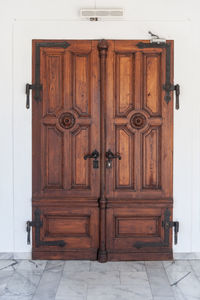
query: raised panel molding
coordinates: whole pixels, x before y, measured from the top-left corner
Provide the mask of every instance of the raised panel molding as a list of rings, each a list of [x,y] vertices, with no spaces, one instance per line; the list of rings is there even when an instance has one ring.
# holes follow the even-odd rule
[[[74,215],[70,214],[60,214],[48,215],[49,214],[45,215],[45,228],[45,237],[58,237],[56,236],[63,237],[89,237],[90,235],[90,215],[84,215],[78,214]]]
[[[55,52],[47,53],[49,52],[44,52],[44,64],[45,66],[42,77],[43,79],[43,115],[49,115],[56,116],[56,113],[63,108],[64,101],[63,97],[64,65],[64,52],[60,49],[59,52]]]
[[[161,128],[159,127],[150,127],[148,131],[147,132],[142,134],[142,151],[143,155],[142,178],[143,189],[161,189],[161,140],[160,142],[161,136]]]
[[[83,54],[77,53],[79,54],[73,53],[72,54],[72,78],[73,104],[73,108],[78,114],[78,115],[82,117],[86,117],[90,116],[91,112],[91,57],[91,53]]]
[[[45,149],[43,158],[45,163],[44,176],[45,180],[44,181],[44,188],[45,190],[52,189],[62,189],[64,188],[63,177],[64,172],[63,168],[64,164],[64,134],[58,130],[55,126],[51,126],[48,125],[44,126],[44,149]]]
[[[115,216],[115,237],[123,238],[124,237],[136,237],[138,236],[143,237],[160,236],[159,229],[160,222],[160,217],[146,216],[140,216],[142,217],[136,216],[123,216],[119,217]]]
[[[116,53],[115,58],[115,81],[114,79],[115,87],[115,94],[116,102],[115,100],[116,106],[116,116],[121,117],[126,117],[131,110],[134,109],[135,97],[135,57],[134,53]]]
[[[89,189],[90,187],[90,178],[91,174],[90,165],[90,161],[88,160],[84,160],[84,155],[85,155],[90,152],[90,146],[91,142],[90,133],[90,126],[79,126],[75,131],[71,132],[72,142],[71,147],[71,152],[72,168],[71,173],[72,171],[72,182],[71,184],[73,189]]]
[[[161,55],[160,53],[156,54],[150,54],[152,53],[148,54],[143,54],[144,60],[143,58],[144,64],[144,73],[143,71],[144,77],[144,101],[143,106],[150,114],[155,116],[161,114],[161,100],[162,102],[161,95],[162,82],[161,73]]]
[[[118,189],[129,189],[133,190],[134,188],[134,176],[135,168],[134,163],[135,157],[134,153],[135,143],[135,134],[129,131],[126,126],[121,126],[117,125],[115,131],[116,129],[116,152],[119,152],[121,156],[121,160],[116,160],[115,177],[115,188]]]

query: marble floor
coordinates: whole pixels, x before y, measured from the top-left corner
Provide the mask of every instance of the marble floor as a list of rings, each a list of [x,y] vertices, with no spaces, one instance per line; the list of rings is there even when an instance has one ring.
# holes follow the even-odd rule
[[[83,261],[43,261],[21,260],[14,260],[2,259],[0,262],[0,299],[5,300],[101,300],[180,300],[184,299],[189,300],[193,300],[200,299],[200,260],[184,260],[156,262],[110,262],[103,264],[97,262]]]

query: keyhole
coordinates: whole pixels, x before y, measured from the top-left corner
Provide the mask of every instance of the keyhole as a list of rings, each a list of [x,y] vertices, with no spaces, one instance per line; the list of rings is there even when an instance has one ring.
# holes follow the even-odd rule
[[[107,165],[106,163],[107,167],[107,168],[111,168],[112,164],[112,161],[111,160],[107,160]]]

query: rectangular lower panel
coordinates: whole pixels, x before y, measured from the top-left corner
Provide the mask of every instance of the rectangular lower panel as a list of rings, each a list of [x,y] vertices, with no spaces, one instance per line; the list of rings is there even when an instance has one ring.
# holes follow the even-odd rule
[[[122,260],[137,259],[144,258],[148,260],[148,255],[152,253],[151,257],[155,260],[155,256],[153,253],[158,254],[157,259],[164,257],[158,253],[165,253],[166,260],[168,256],[172,258],[172,229],[167,230],[163,227],[163,223],[165,220],[166,211],[170,214],[170,221],[171,219],[171,207],[150,207],[128,208],[121,207],[107,208],[107,242],[108,257],[112,260]]]
[[[40,207],[40,219],[42,223],[40,230],[40,239],[43,244],[36,247],[35,227],[33,227],[33,257],[39,259],[39,258],[43,259],[48,257],[53,259],[53,257],[69,259],[94,259],[99,245],[99,229],[98,208],[79,207],[79,208],[71,207],[58,208],[54,207]],[[65,242],[65,247],[57,246],[45,245],[44,242],[50,242],[57,241],[61,240]],[[34,219],[34,211],[33,213],[33,221]]]

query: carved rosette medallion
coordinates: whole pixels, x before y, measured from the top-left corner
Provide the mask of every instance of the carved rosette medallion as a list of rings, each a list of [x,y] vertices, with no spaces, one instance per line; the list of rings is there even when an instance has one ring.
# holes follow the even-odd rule
[[[75,118],[71,113],[67,112],[63,113],[62,113],[59,118],[59,123],[61,127],[65,129],[69,129],[73,127],[75,123]]]
[[[145,126],[147,121],[145,116],[144,115],[140,113],[137,113],[135,114],[131,117],[130,122],[131,126],[136,129],[141,129]]]

